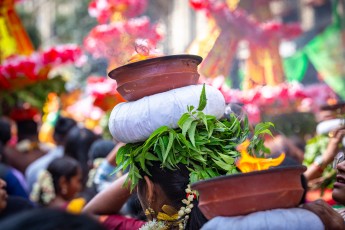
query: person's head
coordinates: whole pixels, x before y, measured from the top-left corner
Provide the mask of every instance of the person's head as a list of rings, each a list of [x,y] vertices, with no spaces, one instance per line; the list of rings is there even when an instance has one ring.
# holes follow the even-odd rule
[[[112,151],[115,146],[115,144],[113,141],[109,140],[107,140],[99,139],[92,143],[92,144],[88,153],[88,157],[90,162],[94,162],[92,161],[98,158],[106,158],[108,154]]]
[[[71,214],[61,210],[55,209],[40,208],[24,212],[23,212],[12,217],[7,218],[0,223],[1,229],[14,230],[20,230],[24,229],[29,230],[42,230],[63,229],[70,230],[68,229],[79,230],[101,230],[105,229],[100,223],[90,217],[83,215],[77,215]]]
[[[27,139],[34,141],[37,141],[38,139],[38,127],[37,123],[33,120],[32,119],[28,119],[26,120],[22,120],[16,121],[18,138],[18,141],[21,141]]]
[[[68,157],[64,157],[53,160],[50,164],[47,169],[42,171],[39,176],[37,181],[34,186],[31,196],[32,200],[37,202],[43,205],[48,205],[54,198],[59,197],[64,200],[68,201],[74,198],[81,191],[82,187],[82,175],[81,168],[78,162],[72,158]]]
[[[68,133],[66,137],[65,147],[64,154],[77,160],[81,165],[83,176],[83,182],[86,182],[87,177],[89,169],[88,162],[88,153],[93,142],[98,139],[98,136],[90,130],[86,128],[73,127]]]
[[[82,187],[81,183],[82,175],[80,164],[74,159],[66,156],[61,158],[56,159],[49,164],[47,171],[51,174],[53,181],[54,189],[56,192],[56,194],[62,197],[67,200],[69,200],[73,198],[81,191]]]
[[[73,119],[64,117],[60,115],[57,119],[55,126],[54,131],[53,137],[56,144],[60,145],[64,144],[66,136],[71,129],[76,126],[76,122]]]
[[[143,210],[150,208],[154,210],[156,214],[161,211],[162,205],[169,205],[173,207],[178,210],[182,207],[187,206],[181,201],[187,197],[186,191],[185,191],[189,182],[189,172],[185,165],[182,164],[178,165],[179,169],[177,170],[162,169],[159,163],[153,163],[153,165],[147,167],[151,175],[145,175],[139,182],[137,188],[138,197],[142,206]],[[191,211],[186,229],[200,229],[203,224],[208,220],[202,214],[198,207],[198,202],[196,198],[192,201],[194,206]]]
[[[145,221],[146,220],[146,216],[145,216],[139,199],[137,193],[133,193],[128,199],[126,203],[122,209],[121,208],[121,213],[124,215],[128,216],[141,220]]]
[[[344,152],[339,152],[337,156],[335,158],[333,163],[333,167],[336,169],[337,173],[336,177],[336,181],[333,186],[333,189],[332,196],[334,200],[343,205],[345,205],[345,159]]]
[[[4,180],[0,179],[0,214],[1,212],[1,211],[5,209],[7,205],[7,201],[8,195],[6,189],[6,182]]]
[[[320,106],[320,110],[318,114],[317,115],[317,120],[320,122],[324,121],[329,120],[335,119],[341,117],[345,114],[345,102],[343,102],[339,101],[339,102],[332,104],[327,104]]]
[[[7,143],[11,138],[11,125],[9,121],[2,118],[1,120],[0,118],[0,145],[1,143],[4,147]]]

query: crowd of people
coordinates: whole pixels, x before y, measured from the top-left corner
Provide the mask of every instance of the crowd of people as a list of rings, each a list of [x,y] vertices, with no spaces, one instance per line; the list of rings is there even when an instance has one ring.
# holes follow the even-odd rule
[[[198,207],[198,200],[189,186],[190,177],[188,168],[185,164],[178,165],[179,170],[162,169],[160,160],[148,166],[148,172],[140,172],[140,178],[135,190],[131,191],[128,186],[123,186],[127,176],[127,171],[116,171],[116,153],[125,144],[110,140],[106,140],[92,131],[83,127],[72,119],[60,115],[56,122],[53,136],[55,146],[39,143],[38,132],[40,124],[33,119],[15,121],[3,116],[0,121],[0,229],[151,229],[299,229],[345,229],[345,209],[335,209],[322,200],[312,202],[303,198],[299,207],[288,209],[280,209],[254,213],[239,217],[218,217],[208,221]],[[319,160],[310,165],[302,177],[302,181],[306,191],[308,190],[308,182],[319,177],[326,166],[332,164],[337,173],[333,191],[333,199],[340,205],[345,205],[345,159],[342,142],[345,136],[345,124],[329,131],[329,140],[326,151],[322,153]],[[286,155],[285,164],[302,164],[305,144],[300,140],[289,138],[278,132],[272,138],[268,138],[265,143],[273,157],[284,151]],[[333,116],[322,118],[328,120],[345,113],[337,107]],[[165,225],[155,221],[157,217],[175,224]],[[243,116],[243,112],[229,111],[237,113],[237,116]],[[178,218],[171,217],[178,213]]]

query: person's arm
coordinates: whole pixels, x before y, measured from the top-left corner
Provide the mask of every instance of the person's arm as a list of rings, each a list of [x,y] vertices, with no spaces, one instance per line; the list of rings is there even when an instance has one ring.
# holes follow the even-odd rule
[[[329,133],[330,138],[326,151],[322,154],[320,162],[315,162],[311,165],[308,168],[304,175],[307,179],[307,180],[311,180],[317,178],[321,176],[325,167],[332,162],[334,158],[337,154],[339,150],[339,145],[344,137],[345,135],[345,127],[343,126]]]
[[[338,212],[337,212],[329,205],[324,201],[324,200],[320,199],[319,200],[309,203],[303,205],[302,208],[306,209],[312,212],[318,216],[321,220],[323,223],[325,227],[325,229],[345,229],[345,225],[344,220]]]
[[[96,215],[101,215],[118,214],[122,206],[126,202],[130,195],[130,191],[129,187],[122,187],[127,177],[127,173],[118,179],[114,182],[107,188],[103,191],[99,193],[84,207],[83,212]]]

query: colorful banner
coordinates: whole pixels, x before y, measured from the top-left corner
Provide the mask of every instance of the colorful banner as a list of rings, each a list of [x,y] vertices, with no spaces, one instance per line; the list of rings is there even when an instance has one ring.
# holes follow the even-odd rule
[[[246,74],[245,79],[243,83],[243,89],[251,89],[257,86],[270,85],[272,86],[277,85],[285,81],[282,63],[281,58],[279,52],[279,40],[274,38],[270,38],[269,45],[265,46],[258,46],[252,43],[249,44],[250,56],[247,60],[246,65]]]
[[[283,64],[286,80],[289,82],[295,82],[293,81],[301,82],[303,79],[305,75],[308,65],[308,60],[307,56],[303,50],[295,53],[293,56],[283,59]]]
[[[313,39],[304,47],[304,51],[323,79],[341,98],[345,99],[345,59],[343,53],[343,49],[342,44],[340,27],[333,25],[325,29],[325,31]]]
[[[17,54],[30,55],[34,50],[33,46],[14,8],[14,0],[1,0],[0,3],[0,48],[1,46],[0,55],[0,64],[8,57],[12,55]]]

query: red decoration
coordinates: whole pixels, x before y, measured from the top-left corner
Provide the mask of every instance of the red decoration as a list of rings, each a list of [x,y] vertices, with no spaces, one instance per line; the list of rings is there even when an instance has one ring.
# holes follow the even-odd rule
[[[92,96],[94,99],[93,105],[94,105],[100,108],[104,111],[108,111],[112,109],[116,104],[127,101],[116,91],[117,85],[116,81],[110,79],[105,77],[100,77],[92,76],[87,79],[86,93]]]
[[[243,91],[229,88],[224,82],[224,77],[219,77],[214,79],[208,80],[208,83],[219,89],[224,96],[227,103],[237,103],[242,104],[244,109],[247,113],[251,123],[257,123],[261,121],[261,113],[268,113],[273,112],[279,114],[279,113],[296,112],[316,112],[324,102],[332,98],[337,98],[337,97],[333,90],[325,84],[319,84],[307,86],[303,86],[297,83],[285,83],[275,86],[259,86],[252,89]]]
[[[10,114],[10,118],[15,121],[32,120],[33,120],[35,116],[39,114],[39,113],[38,109],[31,107],[29,108],[16,108],[12,109],[11,113]]]
[[[76,62],[81,55],[81,51],[79,47],[71,45],[62,46],[54,47],[42,52],[37,52],[29,56],[18,56],[20,55],[13,56],[5,60],[0,66],[0,89],[15,89],[19,86],[21,87],[27,84],[31,84],[38,80],[42,80],[46,79],[50,69],[61,64],[70,63]]]

